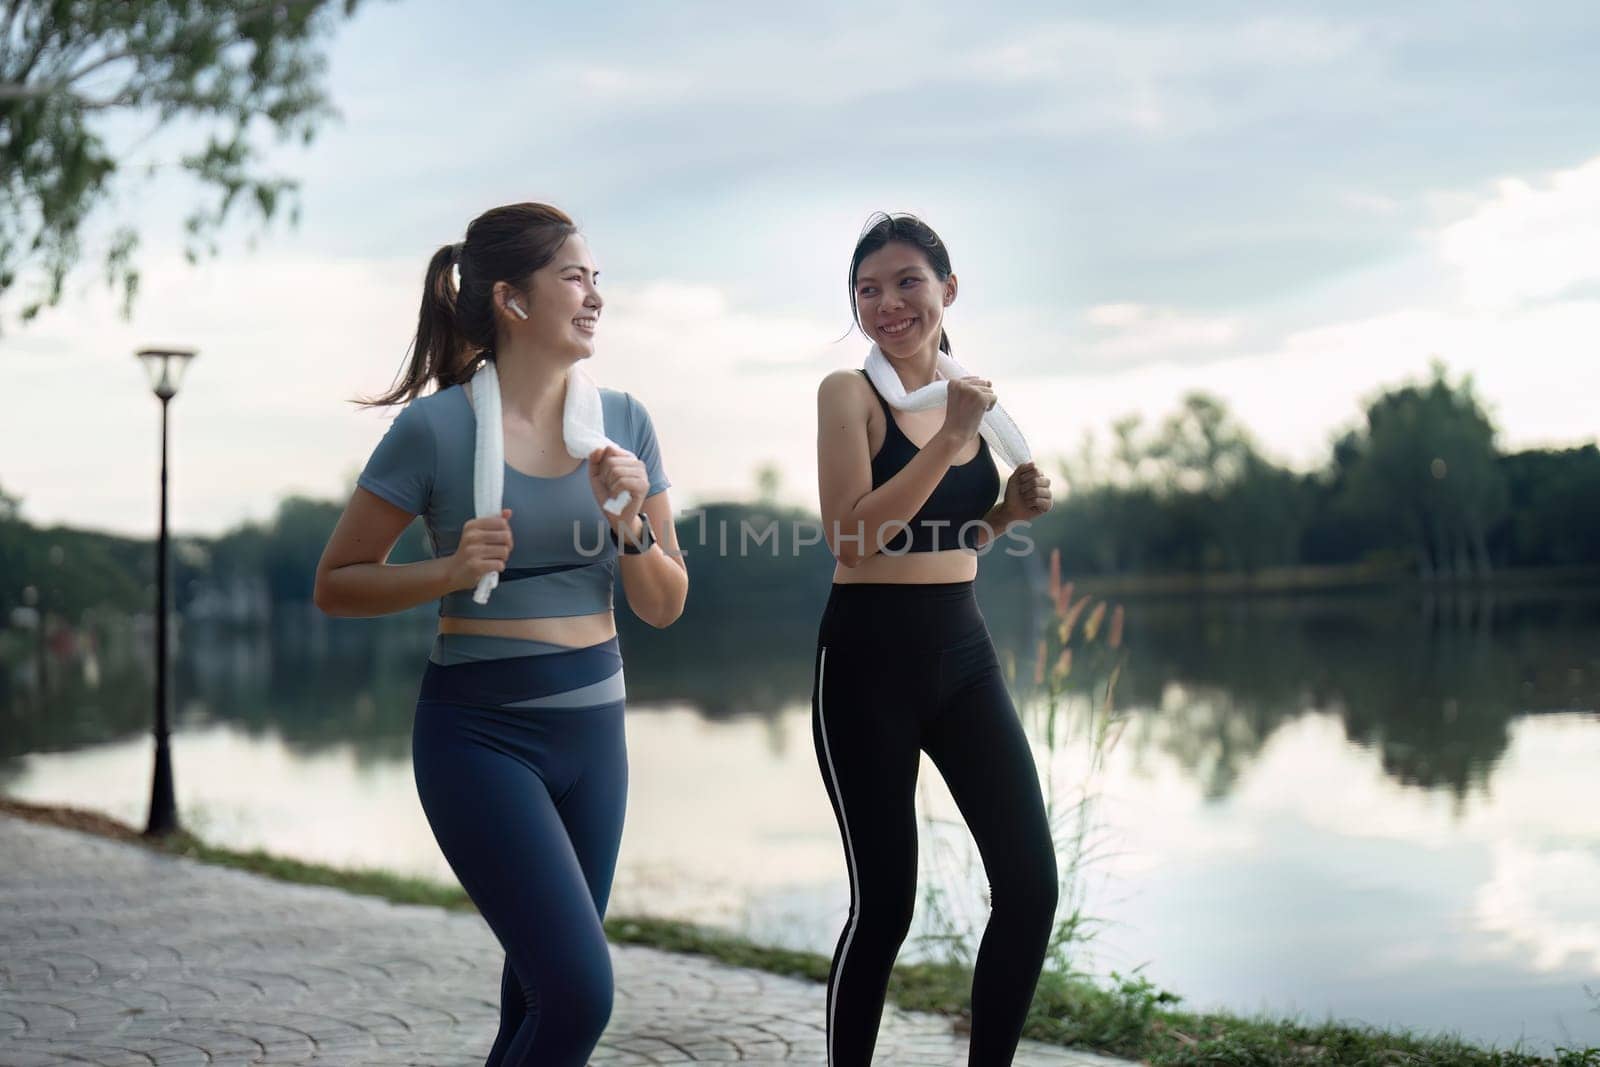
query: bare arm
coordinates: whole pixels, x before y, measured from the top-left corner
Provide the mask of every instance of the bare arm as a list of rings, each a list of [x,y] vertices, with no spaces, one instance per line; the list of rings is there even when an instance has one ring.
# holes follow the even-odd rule
[[[1007,533],[1014,524],[1028,521],[1026,518],[1012,514],[1005,501],[1003,500],[989,510],[982,519],[983,525],[976,530],[974,548],[980,548],[992,541],[996,541]]]
[[[867,423],[871,400],[855,372],[842,370],[827,375],[818,392],[818,463],[819,497],[825,537],[837,560],[848,568],[881,551],[881,541],[891,540],[928,500],[966,440],[943,429],[900,470],[878,489],[872,489]]]
[[[1016,467],[1008,479],[1002,498],[984,517],[984,526],[977,531],[977,544],[978,548],[1007,534],[1012,526],[1028,522],[1050,510],[1053,504],[1050,478],[1031,461]]]
[[[687,594],[688,574],[676,538],[669,499],[664,489],[649,495],[649,477],[644,463],[638,457],[610,444],[590,453],[590,483],[598,504],[624,491],[631,497],[618,515],[606,517],[619,543],[619,570],[629,605],[642,620],[660,629],[669,625],[681,615]],[[622,543],[638,544],[643,535],[642,513],[648,515],[657,543],[643,553],[627,554],[620,551]]]
[[[686,601],[688,582],[686,566],[678,545],[671,506],[664,490],[645,499],[640,511],[649,518],[656,541],[646,552],[637,554],[618,553],[619,567],[623,586],[630,608],[644,621],[658,629],[670,625],[681,616]],[[630,519],[628,527],[636,538],[642,534],[642,520]],[[625,531],[619,537],[629,536]]]
[[[405,564],[391,565],[386,562],[396,543],[415,516],[364,488],[357,488],[334,530],[317,566],[313,598],[316,607],[334,617],[373,617],[402,611],[475,584],[477,577],[463,567],[461,554]],[[485,524],[505,523],[503,555],[491,533],[485,533],[485,555],[498,554],[498,567],[486,562],[482,569],[503,570],[510,546],[509,525],[502,520],[482,520]]]

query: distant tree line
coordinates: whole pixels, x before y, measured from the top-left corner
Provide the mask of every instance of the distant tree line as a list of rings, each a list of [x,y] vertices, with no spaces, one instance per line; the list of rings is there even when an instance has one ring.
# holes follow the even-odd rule
[[[1433,579],[1484,578],[1505,567],[1600,566],[1600,452],[1594,444],[1561,450],[1498,451],[1495,428],[1467,378],[1454,382],[1437,366],[1429,380],[1389,389],[1368,403],[1363,424],[1337,438],[1325,465],[1308,473],[1293,472],[1263,456],[1246,428],[1216,398],[1197,392],[1155,428],[1132,416],[1114,423],[1110,448],[1086,448],[1061,463],[1072,490],[1031,531],[1041,556],[1058,547],[1068,575],[1249,573],[1284,566],[1374,564]],[[72,620],[90,606],[145,612],[154,601],[154,556],[151,541],[65,528],[35,528],[20,517],[20,499],[0,493],[0,612],[24,604]],[[180,611],[208,591],[250,584],[272,605],[310,602],[315,566],[344,503],[295,496],[283,499],[270,522],[245,524],[218,538],[175,538],[172,587]],[[830,570],[826,547],[817,543],[793,555],[787,542],[776,559],[767,551],[722,556],[705,548],[691,554],[694,614],[811,598]],[[740,522],[816,520],[814,515],[775,506],[776,472],[758,470],[758,501],[709,505],[680,523],[680,541],[691,546],[707,517],[737,534]],[[390,559],[396,563],[427,558],[428,550],[420,521],[407,530]]]
[[[1037,523],[1037,538],[1060,549],[1069,574],[1254,572],[1269,567],[1378,563],[1433,579],[1486,578],[1499,568],[1600,565],[1600,453],[1593,444],[1567,449],[1501,453],[1495,428],[1467,377],[1453,383],[1437,364],[1429,380],[1389,389],[1368,403],[1362,425],[1339,436],[1323,466],[1308,473],[1293,472],[1264,457],[1246,429],[1216,397],[1196,392],[1156,428],[1133,415],[1114,423],[1110,448],[1085,447],[1061,466],[1072,487],[1064,505]]]
[[[149,611],[155,603],[155,557],[153,541],[64,527],[36,528],[20,517],[20,499],[0,491],[0,612],[24,605],[70,620],[92,607],[131,612]],[[309,602],[317,562],[344,503],[293,496],[282,499],[272,520],[265,523],[246,523],[217,538],[172,537],[171,578],[175,608],[181,612],[207,591],[241,584],[255,586],[271,604]],[[428,554],[420,522],[407,529],[390,559],[397,563],[423,558]]]

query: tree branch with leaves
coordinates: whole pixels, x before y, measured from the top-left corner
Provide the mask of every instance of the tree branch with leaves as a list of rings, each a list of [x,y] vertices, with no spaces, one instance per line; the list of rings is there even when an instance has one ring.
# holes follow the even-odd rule
[[[322,85],[327,66],[322,48],[338,21],[351,15],[361,0],[140,0],[5,0],[0,15],[0,306],[22,292],[21,321],[60,302],[66,278],[82,258],[85,223],[107,204],[128,168],[104,139],[102,117],[122,114],[149,116],[157,128],[192,122],[203,132],[204,144],[177,162],[204,190],[185,221],[185,253],[191,262],[217,251],[217,236],[229,218],[242,209],[264,225],[286,210],[292,223],[298,219],[298,185],[293,179],[262,173],[258,134],[267,130],[279,140],[310,144],[321,124],[335,114]],[[103,261],[108,284],[121,291],[123,314],[130,313],[139,285],[137,225],[116,222]]]

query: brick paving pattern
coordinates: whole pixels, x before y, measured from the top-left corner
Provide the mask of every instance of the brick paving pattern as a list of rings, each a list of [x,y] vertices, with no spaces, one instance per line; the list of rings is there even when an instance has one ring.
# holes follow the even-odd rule
[[[153,852],[136,846],[0,815],[0,1066],[195,1064],[481,1065],[494,1035],[501,950],[477,915],[386,902],[326,888],[294,885]],[[593,1065],[825,1063],[822,985],[642,947],[613,945],[617,1004]],[[912,1066],[965,1064],[965,1040],[941,1017],[887,1010],[875,1063]],[[1014,1063],[1028,1067],[1123,1067],[1124,1061],[1027,1042]]]

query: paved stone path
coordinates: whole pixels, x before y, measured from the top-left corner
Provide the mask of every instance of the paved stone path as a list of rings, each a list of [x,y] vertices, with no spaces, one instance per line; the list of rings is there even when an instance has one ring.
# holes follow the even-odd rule
[[[21,1067],[91,1063],[109,1065],[267,1064],[424,1065],[481,1064],[494,1034],[501,951],[479,916],[396,904],[325,888],[293,885],[161,854],[133,845],[0,815],[0,1066]],[[618,994],[612,1020],[591,1063],[611,1065],[702,1063],[823,1064],[823,986],[642,947],[612,946]],[[965,1064],[965,1041],[940,1017],[886,1010],[875,1063],[912,1066]],[[1029,1067],[1123,1067],[1124,1061],[1028,1043],[1014,1062]]]

